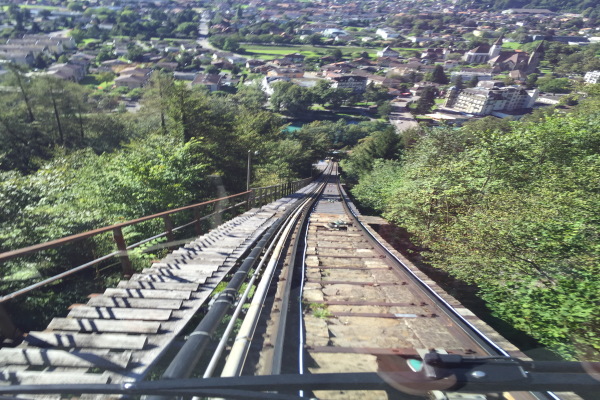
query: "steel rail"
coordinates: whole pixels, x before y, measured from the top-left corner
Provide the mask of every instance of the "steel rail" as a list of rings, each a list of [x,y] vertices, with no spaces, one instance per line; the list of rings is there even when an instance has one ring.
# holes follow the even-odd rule
[[[338,179],[338,186],[342,200],[342,205],[348,214],[357,225],[365,234],[370,241],[386,254],[387,258],[393,261],[393,264],[403,272],[407,274],[408,278],[420,288],[422,292],[426,295],[471,339],[491,355],[510,357],[509,353],[491,339],[468,321],[453,307],[420,278],[382,242],[378,240],[364,224],[359,219],[357,215],[352,208],[354,206]],[[554,393],[549,392],[545,394],[534,392],[530,393],[541,400],[548,399],[549,396],[555,399],[560,400]]]
[[[243,306],[246,302],[255,281],[262,271],[262,267],[266,261],[267,257],[271,252],[275,244],[274,240],[266,250],[264,255],[248,283],[246,289],[240,298],[228,324],[208,365],[204,373],[203,378],[211,378],[218,363],[221,359],[221,355],[225,349],[228,340],[235,327],[236,321],[242,310]],[[276,236],[276,238],[280,236],[284,229],[282,226]]]
[[[291,245],[291,258],[287,267],[288,273],[286,277],[279,309],[275,340],[273,342],[273,355],[266,363],[265,369],[270,374],[274,375],[281,374],[281,370],[283,357],[286,327],[294,272],[295,267],[298,247],[302,238],[302,233],[307,225],[310,214],[310,210],[312,209],[331,178],[334,167],[332,163],[323,173],[324,183],[317,196],[304,206],[303,214],[298,224],[296,235]]]
[[[261,292],[259,288],[262,284],[265,274],[273,274],[268,270],[273,269],[280,258],[280,255],[274,256],[277,249],[273,250],[279,238],[283,235],[288,236],[284,231],[286,227],[282,226],[271,242],[262,259],[248,283],[248,287],[239,300],[231,319],[227,326],[211,359],[204,373],[204,378],[210,377],[214,372],[216,365],[219,361],[228,339],[232,332],[237,318],[255,281],[261,273],[263,264],[267,261],[268,255],[272,252],[271,258],[276,257],[275,261],[270,261],[263,274],[263,279],[257,288],[252,299],[252,304],[255,304],[257,297],[261,296]],[[227,362],[223,368],[221,376],[234,376],[239,374],[247,355],[247,349],[242,352],[235,350],[240,347],[238,342],[240,334],[238,333],[235,343],[229,354]],[[298,218],[297,215],[302,212],[308,207],[307,204],[312,205],[323,191],[324,185],[317,183],[318,187],[312,192],[310,197],[306,198],[296,209],[297,211],[292,215],[290,215],[284,225],[291,226],[292,222]],[[253,305],[246,314],[240,332],[247,328],[248,321],[251,316]],[[260,314],[260,309],[257,317],[253,322],[253,328],[249,330],[254,333]],[[236,359],[237,366],[233,366],[233,361],[232,357]],[[319,176],[324,180],[323,175],[328,172],[326,170]],[[286,312],[282,310],[284,316]]]
[[[222,377],[237,376],[241,375],[248,353],[248,351],[259,321],[263,305],[275,271],[282,253],[284,249],[284,245],[297,222],[297,220],[304,207],[311,200],[306,198],[306,201],[297,208],[295,212],[288,217],[284,225],[285,229],[276,241],[276,245],[254,294],[252,301],[229,354],[225,365],[221,374]],[[320,192],[321,187],[315,191]]]
[[[190,376],[204,353],[214,333],[237,298],[240,287],[246,280],[248,274],[258,261],[260,255],[286,220],[302,202],[302,197],[294,202],[292,206],[268,228],[267,232],[263,234],[237,271],[227,286],[219,295],[207,313],[190,335],[185,343],[162,375],[162,379],[173,379],[186,378]],[[165,398],[161,396],[150,396],[149,399],[156,400]],[[307,193],[304,197],[315,195]]]

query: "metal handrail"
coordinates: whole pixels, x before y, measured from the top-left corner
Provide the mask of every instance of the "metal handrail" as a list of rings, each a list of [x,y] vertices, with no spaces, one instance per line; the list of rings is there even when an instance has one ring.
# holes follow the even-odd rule
[[[200,222],[210,217],[241,206],[246,204],[248,209],[253,205],[273,201],[277,198],[294,192],[305,186],[312,181],[312,177],[303,180],[260,188],[254,188],[248,191],[204,202],[178,208],[100,228],[47,242],[11,251],[0,253],[0,263],[18,257],[57,247],[112,231],[114,240],[117,246],[117,250],[103,256],[21,289],[0,297],[0,336],[13,336],[17,334],[18,330],[14,325],[3,307],[3,303],[82,270],[90,267],[115,256],[119,256],[122,266],[123,274],[130,277],[134,272],[127,251],[153,240],[165,236],[169,238],[169,242],[173,242],[173,233],[191,225],[195,225],[197,234],[200,234]],[[166,230],[158,234],[128,246],[123,235],[122,228],[151,220],[163,217]],[[199,213],[199,208],[227,200],[241,197],[246,196],[245,200],[201,217]],[[170,215],[189,210],[195,211],[193,221],[177,227],[173,227]],[[12,333],[7,335],[7,331]]]
[[[249,194],[252,190],[225,197],[174,209],[147,216],[124,222],[73,235],[47,242],[11,251],[0,253],[0,263],[16,257],[56,247],[100,234],[136,224],[157,218],[168,216],[183,211],[189,210],[217,202]]]

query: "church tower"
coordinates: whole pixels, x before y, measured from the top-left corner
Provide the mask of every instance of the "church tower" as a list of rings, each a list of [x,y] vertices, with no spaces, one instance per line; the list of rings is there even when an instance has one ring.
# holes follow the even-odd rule
[[[529,58],[526,70],[526,74],[530,74],[535,72],[539,65],[542,58],[543,58],[544,54],[544,49],[543,42],[544,44],[543,40],[531,54]]]
[[[501,35],[494,43],[490,48],[489,53],[489,60],[493,59],[499,55],[500,55],[501,50],[503,41],[503,35]]]

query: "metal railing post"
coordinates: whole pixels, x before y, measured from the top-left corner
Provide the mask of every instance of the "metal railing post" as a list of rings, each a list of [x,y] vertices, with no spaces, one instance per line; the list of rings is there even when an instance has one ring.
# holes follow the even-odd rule
[[[117,227],[117,228],[113,229],[113,236],[115,241],[117,245],[117,249],[119,250],[119,255],[121,262],[123,274],[125,276],[131,276],[134,272],[130,260],[128,256],[127,247],[121,228]]]
[[[168,241],[168,243],[174,243],[175,240],[173,232],[173,224],[170,215],[164,215],[163,218],[164,223],[165,227],[166,236]],[[169,246],[169,249],[173,249],[173,246]]]
[[[194,226],[195,232],[199,237],[202,233],[202,228],[200,222],[200,215],[199,208],[197,207],[193,209],[194,221]]]
[[[0,336],[10,339],[14,339],[21,335],[21,331],[16,327],[12,321],[12,319],[6,310],[3,304],[0,304]]]

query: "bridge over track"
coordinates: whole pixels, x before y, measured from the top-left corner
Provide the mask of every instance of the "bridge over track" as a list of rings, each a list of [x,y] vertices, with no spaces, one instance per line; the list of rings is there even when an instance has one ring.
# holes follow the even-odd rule
[[[526,364],[513,362],[511,357],[524,358],[522,353],[467,310],[386,243],[357,211],[339,184],[336,165],[332,162],[319,180],[262,207],[253,208],[192,241],[101,294],[91,296],[86,305],[74,305],[65,317],[54,318],[44,332],[29,332],[18,347],[0,349],[0,380],[11,386],[0,394],[44,393],[45,398],[62,398],[59,393],[82,394],[84,398],[103,398],[104,394],[152,395],[151,400],[169,398],[175,394],[228,398],[290,398],[364,399],[406,398],[402,391],[441,399],[456,398],[449,390],[456,382],[445,376],[423,376],[423,371],[406,361],[448,354],[461,358],[499,357],[519,370]],[[486,382],[484,372],[476,370],[465,379],[478,381],[479,393],[460,395],[466,400],[501,399],[575,399],[571,393],[555,394],[524,391],[531,386],[512,384],[516,391],[500,396],[499,383]],[[144,382],[149,372],[202,306],[211,301],[210,308],[161,377],[170,381]],[[221,281],[228,286],[216,297],[213,292]],[[214,335],[218,327],[221,333],[217,345]],[[189,380],[185,378],[204,375],[202,380]]]

